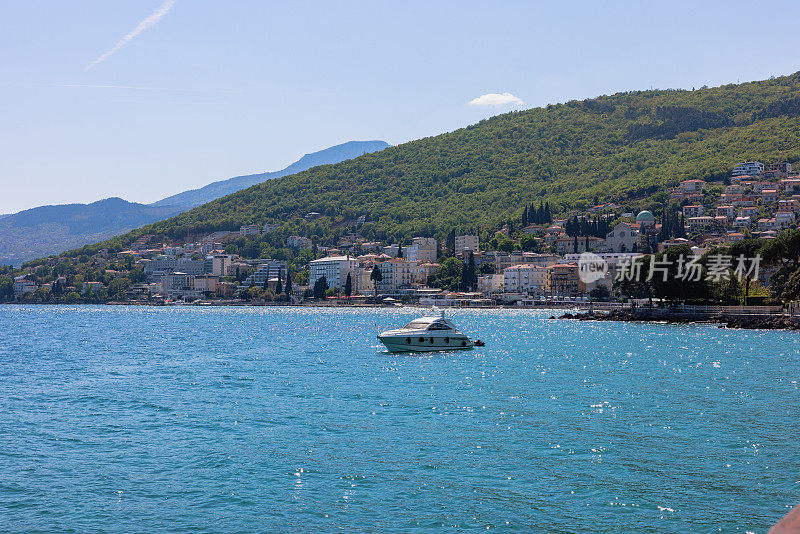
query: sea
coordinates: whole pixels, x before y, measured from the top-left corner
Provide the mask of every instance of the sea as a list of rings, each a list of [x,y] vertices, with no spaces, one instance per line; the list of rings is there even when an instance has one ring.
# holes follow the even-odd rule
[[[52,533],[263,532],[502,532],[591,533],[764,532],[800,500],[800,332],[723,329],[709,324],[681,325],[554,320],[552,310],[447,310],[447,316],[471,337],[487,344],[468,351],[390,355],[377,340],[375,334],[427,313],[417,308],[26,306],[0,305],[0,532]]]

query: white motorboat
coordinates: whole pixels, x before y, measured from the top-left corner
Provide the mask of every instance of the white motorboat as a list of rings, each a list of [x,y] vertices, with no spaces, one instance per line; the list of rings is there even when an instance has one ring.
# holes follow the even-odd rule
[[[443,315],[437,316],[429,316],[415,319],[401,328],[385,331],[376,337],[392,352],[414,352],[470,349],[476,345],[480,346],[484,344],[479,340],[474,343],[463,333],[457,329],[453,323]]]

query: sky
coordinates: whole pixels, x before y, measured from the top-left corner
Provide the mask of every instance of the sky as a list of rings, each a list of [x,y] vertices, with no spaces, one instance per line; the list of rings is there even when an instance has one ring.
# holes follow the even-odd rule
[[[114,196],[145,203],[232,176],[281,169],[306,153],[351,140],[383,140],[395,144],[450,131],[502,112],[635,89],[700,87],[763,79],[800,70],[797,40],[798,2],[663,2],[407,1],[401,2],[349,1],[326,2],[249,0],[39,0],[32,2],[0,1],[0,213],[10,213],[40,205],[93,201]]]

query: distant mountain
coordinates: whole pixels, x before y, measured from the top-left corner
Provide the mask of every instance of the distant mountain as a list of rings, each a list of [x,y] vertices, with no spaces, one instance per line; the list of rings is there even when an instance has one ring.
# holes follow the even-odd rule
[[[37,207],[0,218],[0,263],[9,263],[17,265],[29,259],[55,253],[102,239],[106,239],[140,226],[178,213],[182,211],[173,206],[159,207],[128,202],[119,198],[111,198],[88,204],[53,205]]]
[[[154,206],[179,206],[182,211],[196,207],[205,203],[263,182],[267,180],[278,178],[304,171],[317,166],[337,163],[370,153],[382,150],[388,147],[388,143],[381,141],[351,141],[312,153],[304,155],[301,159],[279,171],[240,176],[212,183],[198,189],[183,192],[163,199],[152,204]]]
[[[0,214],[0,263],[18,265],[30,259],[55,254],[90,243],[98,242],[129,231],[135,228],[167,218],[207,202],[262,182],[306,170],[316,166],[336,163],[387,148],[388,144],[382,141],[352,141],[303,156],[300,160],[279,171],[237,177],[212,183],[202,188],[177,194],[149,205],[128,202],[119,198],[111,198],[88,204],[51,205],[33,208],[14,214]]]

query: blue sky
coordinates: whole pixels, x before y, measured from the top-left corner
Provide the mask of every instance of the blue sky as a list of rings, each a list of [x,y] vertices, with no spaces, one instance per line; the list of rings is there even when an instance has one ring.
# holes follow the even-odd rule
[[[786,2],[352,2],[152,0],[38,0],[34,2],[4,2],[0,22],[0,182],[5,193],[0,198],[0,214],[44,204],[92,201],[114,195],[144,203],[234,175],[279,169],[306,153],[353,139],[382,139],[395,144],[456,129],[497,113],[632,89],[694,87],[767,78],[800,70],[796,27],[800,3]],[[510,93],[512,102],[497,106],[468,104],[482,95]]]

